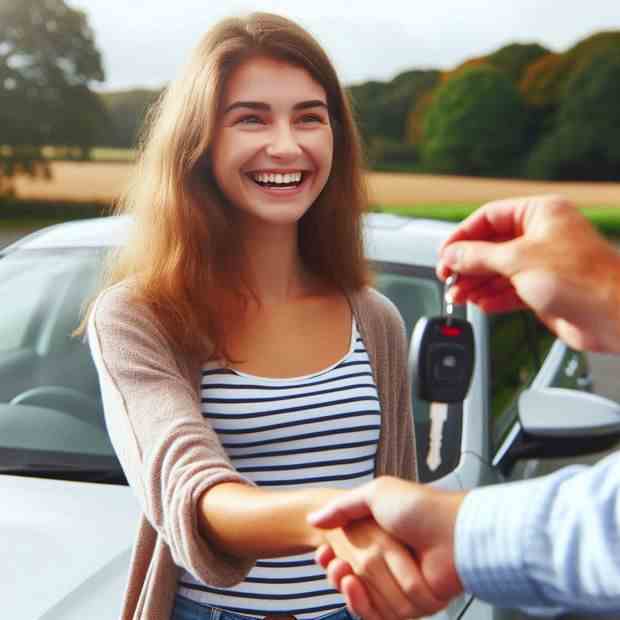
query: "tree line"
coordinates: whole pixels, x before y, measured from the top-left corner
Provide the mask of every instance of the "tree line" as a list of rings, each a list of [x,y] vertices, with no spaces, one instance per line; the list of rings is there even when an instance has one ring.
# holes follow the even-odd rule
[[[370,166],[377,169],[412,170],[438,173],[564,180],[620,180],[620,30],[595,33],[563,52],[554,52],[538,44],[509,44],[486,56],[474,58],[449,71],[411,69],[386,82],[372,81],[347,87],[362,133]],[[91,85],[104,80],[103,63],[85,13],[67,6],[63,0],[0,0],[0,184],[16,172],[46,172],[42,148],[51,145],[67,147],[74,156],[87,159],[93,146],[129,148],[135,147],[146,112],[162,91],[141,89],[96,94]]]

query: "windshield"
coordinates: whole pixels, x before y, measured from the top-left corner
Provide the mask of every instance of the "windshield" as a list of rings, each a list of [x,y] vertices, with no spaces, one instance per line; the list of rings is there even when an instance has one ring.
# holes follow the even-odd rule
[[[123,480],[119,465],[106,431],[97,375],[86,341],[70,335],[79,324],[85,305],[98,290],[103,254],[103,249],[68,249],[13,251],[0,259],[0,428],[0,472],[39,475],[68,479]],[[376,286],[396,304],[404,319],[408,339],[418,318],[439,313],[441,306],[441,288],[431,269],[383,263],[375,265],[377,276]],[[453,467],[459,454],[460,416],[451,414],[442,451],[442,461],[429,469],[424,458],[419,464],[419,475],[424,482],[434,479]],[[431,407],[414,397],[413,406],[419,455],[428,452]]]
[[[97,290],[102,258],[101,250],[81,249],[34,250],[13,252],[0,259],[0,413],[0,470],[19,472],[19,468],[43,471],[49,466],[50,471],[89,469],[118,469],[119,465],[106,432],[96,371],[87,345],[82,338],[71,337],[71,333],[79,324],[84,305]]]

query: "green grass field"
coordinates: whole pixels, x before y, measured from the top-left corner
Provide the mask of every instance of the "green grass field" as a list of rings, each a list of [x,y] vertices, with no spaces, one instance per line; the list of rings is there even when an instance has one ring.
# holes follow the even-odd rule
[[[135,149],[119,149],[103,147],[96,147],[90,150],[90,161],[103,162],[129,162],[134,161],[136,154]],[[80,152],[74,149],[48,146],[50,147],[43,147],[43,154],[46,159],[50,161],[69,161],[80,160]]]
[[[444,220],[458,222],[464,219],[481,205],[477,203],[463,203],[445,204],[420,204],[408,206],[373,205],[371,211],[391,213],[407,217]],[[620,238],[620,207],[601,206],[599,207],[584,207],[580,209],[585,215],[603,234]]]
[[[22,230],[26,228],[34,229],[57,222],[96,216],[98,212],[98,205],[60,204],[54,206],[54,214],[44,217],[38,215],[39,209],[47,208],[51,210],[49,206],[45,207],[37,205],[21,205],[16,201],[9,205],[5,203],[5,210],[3,215],[2,203],[0,201],[0,229],[9,230]],[[461,221],[481,205],[477,203],[459,203],[449,204],[419,204],[407,206],[373,205],[371,211],[378,212],[391,213],[407,217],[444,220],[455,222]],[[620,238],[620,207],[585,207],[581,209],[587,218],[605,235],[616,238]],[[19,212],[24,213],[20,217]]]

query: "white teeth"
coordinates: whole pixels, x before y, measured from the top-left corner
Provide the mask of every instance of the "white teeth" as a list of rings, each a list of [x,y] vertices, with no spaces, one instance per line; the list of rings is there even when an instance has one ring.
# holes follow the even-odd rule
[[[260,183],[267,183],[288,184],[301,182],[302,176],[302,172],[284,173],[267,173],[257,172],[252,175],[253,179]]]

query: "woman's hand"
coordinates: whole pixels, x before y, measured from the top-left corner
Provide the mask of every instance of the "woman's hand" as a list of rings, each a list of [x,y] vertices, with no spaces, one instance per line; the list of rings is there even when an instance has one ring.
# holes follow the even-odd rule
[[[354,573],[363,581],[363,589],[358,580],[352,579],[354,604],[348,599],[350,610],[368,620],[408,619],[429,615],[446,605],[435,598],[421,574],[414,557],[405,546],[386,533],[371,518],[353,522],[346,527],[325,531],[326,546],[319,547],[317,555],[325,554],[328,548],[331,555],[327,570],[329,580],[336,588],[341,589],[348,576]]]

